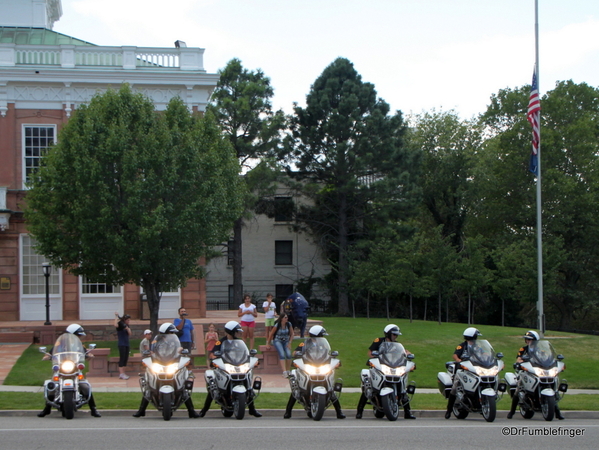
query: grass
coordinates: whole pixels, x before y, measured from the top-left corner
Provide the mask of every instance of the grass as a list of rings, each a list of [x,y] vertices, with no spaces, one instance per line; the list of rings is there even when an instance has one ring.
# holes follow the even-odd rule
[[[395,319],[402,332],[399,341],[416,356],[417,370],[411,374],[410,379],[415,381],[418,388],[436,388],[437,372],[445,370],[445,362],[450,360],[456,345],[462,342],[462,334],[467,325],[462,324],[416,321],[412,323]],[[328,338],[332,349],[338,350],[342,365],[336,374],[344,380],[344,387],[360,387],[359,375],[367,360],[367,350],[373,339],[382,335],[382,330],[388,322],[384,319],[359,319],[327,317],[321,319],[329,334]],[[572,389],[599,389],[599,378],[593,376],[599,364],[599,354],[596,350],[599,344],[599,337],[593,336],[548,331],[545,336],[550,339],[557,352],[564,355],[567,368],[563,375]],[[40,360],[42,355],[37,350],[38,346],[32,345],[22,355],[4,382],[8,385],[42,386],[49,373],[49,362]],[[504,354],[505,369],[503,373],[511,371],[516,354],[523,342],[522,336],[527,330],[521,328],[478,326],[484,338],[489,340],[496,351]],[[96,393],[99,408],[110,409],[135,409],[139,405],[140,393]],[[4,392],[0,398],[0,409],[11,409],[11,405],[16,405],[16,409],[40,408],[40,394]],[[599,395],[566,395],[560,405],[566,410],[596,410]],[[446,402],[440,394],[421,394],[416,393],[412,402],[415,409],[444,409]],[[259,408],[270,409],[284,408],[288,398],[287,394],[262,393],[258,401]],[[360,394],[344,393],[341,401],[344,408],[354,409]],[[116,341],[96,342],[99,348],[111,348],[111,356],[118,356]],[[197,391],[192,395],[197,408],[202,406],[206,393]],[[500,409],[509,409],[509,399],[505,397],[498,405]],[[205,357],[196,357],[194,363],[199,366],[205,364]],[[255,347],[264,344],[264,338],[256,338]],[[12,403],[11,398],[25,399],[31,396],[30,403],[19,400]],[[131,348],[136,349],[140,341],[131,341]]]

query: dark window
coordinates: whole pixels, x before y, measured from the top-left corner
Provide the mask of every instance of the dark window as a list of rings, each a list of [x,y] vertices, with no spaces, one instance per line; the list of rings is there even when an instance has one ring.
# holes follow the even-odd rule
[[[280,304],[280,302],[284,301],[294,292],[293,289],[293,285],[291,284],[283,284],[279,285],[275,285],[275,300],[276,301]]]
[[[275,222],[287,222],[292,221],[293,217],[293,213],[294,205],[291,197],[275,197]]]
[[[275,265],[291,265],[293,257],[293,241],[275,241]]]

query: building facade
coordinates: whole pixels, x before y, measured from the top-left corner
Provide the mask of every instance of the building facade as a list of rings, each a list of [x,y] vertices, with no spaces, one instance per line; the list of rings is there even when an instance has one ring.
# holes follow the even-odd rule
[[[94,95],[110,88],[117,89],[124,83],[129,83],[135,91],[141,92],[153,100],[157,110],[164,110],[172,97],[179,96],[186,102],[190,110],[204,111],[219,76],[205,72],[203,65],[204,48],[186,48],[184,43],[168,48],[114,47],[100,46],[52,31],[54,23],[62,17],[61,0],[0,0],[0,317],[4,320],[41,320],[45,319],[46,283],[42,268],[44,258],[35,252],[35,241],[28,233],[23,217],[23,207],[26,196],[28,176],[38,167],[46,148],[56,142],[60,131],[78,105],[89,102]],[[53,269],[48,279],[51,320],[112,319],[115,311],[127,313],[136,318],[148,318],[143,303],[143,294],[138,286],[109,286]],[[162,294],[160,318],[174,318],[179,306],[184,306],[193,317],[204,317],[206,309],[205,280],[190,280],[186,288]]]

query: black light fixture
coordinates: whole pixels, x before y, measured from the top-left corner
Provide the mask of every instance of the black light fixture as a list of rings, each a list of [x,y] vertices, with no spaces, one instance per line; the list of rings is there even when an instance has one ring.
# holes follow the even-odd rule
[[[47,262],[42,263],[43,272],[45,279],[45,286],[46,302],[45,306],[46,310],[46,320],[44,325],[53,325],[50,321],[50,312],[49,289],[49,280],[51,273],[51,264]]]

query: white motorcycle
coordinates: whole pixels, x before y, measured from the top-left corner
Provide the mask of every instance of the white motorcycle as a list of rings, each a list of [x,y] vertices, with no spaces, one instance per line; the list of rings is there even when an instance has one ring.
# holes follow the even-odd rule
[[[560,382],[559,374],[565,370],[565,363],[561,362],[564,358],[562,354],[557,355],[549,341],[541,340],[529,344],[528,353],[522,356],[524,362],[513,364],[518,374],[506,373],[505,379],[510,389],[510,394],[512,398],[517,395],[521,415],[526,419],[532,418],[535,412],[540,411],[546,421],[552,421],[558,411],[558,403],[568,388],[567,379]]]
[[[372,356],[369,360],[370,369],[362,369],[361,377],[362,392],[368,403],[373,406],[375,417],[380,418],[386,416],[388,420],[393,421],[397,420],[400,408],[409,407],[410,400],[415,391],[415,383],[408,384],[408,374],[415,369],[414,355],[406,353],[404,346],[397,342],[383,342],[377,351],[372,352]]]
[[[142,362],[146,369],[140,376],[139,383],[143,395],[141,407],[134,417],[140,417],[145,415],[145,409],[150,401],[161,413],[165,422],[171,419],[172,415],[184,402],[187,407],[190,417],[198,417],[194,410],[191,401],[191,396],[194,380],[194,374],[187,368],[191,360],[188,354],[188,350],[181,350],[181,345],[177,336],[173,334],[158,334],[155,339],[152,352],[145,352]]]
[[[73,419],[75,412],[89,402],[92,394],[91,387],[85,378],[83,371],[85,367],[85,356],[97,346],[91,343],[87,352],[78,337],[70,333],[65,333],[58,338],[50,355],[45,347],[40,347],[39,351],[52,359],[53,378],[44,382],[44,392],[46,403],[45,413],[40,413],[40,418],[49,413],[52,406],[60,410],[66,419]],[[93,413],[95,409],[94,404],[89,403]]]
[[[257,352],[254,348],[250,352],[242,339],[222,340],[221,350],[214,353],[216,358],[211,362],[214,369],[206,370],[205,375],[206,386],[209,397],[220,405],[223,416],[230,417],[234,415],[237,420],[244,419],[246,403],[251,414],[257,417],[262,415],[255,410],[254,401],[259,394],[261,387],[261,377],[253,378],[253,371],[258,363]],[[200,414],[204,415],[210,405],[210,398],[208,398],[207,403]]]
[[[339,352],[331,352],[330,345],[325,337],[311,337],[305,340],[302,351],[296,351],[295,356],[300,358],[293,360],[294,369],[289,373],[289,380],[291,391],[291,397],[286,409],[285,418],[290,418],[292,408],[296,401],[303,405],[309,417],[316,421],[321,420],[325,411],[332,403],[335,408],[338,418],[345,418],[339,405],[339,399],[342,388],[342,379],[335,380],[335,369],[340,366],[340,361],[337,357]]]
[[[438,386],[441,393],[448,399],[455,379],[456,384],[455,401],[453,408],[453,413],[457,419],[465,419],[470,412],[481,413],[487,422],[494,422],[496,415],[496,402],[500,399],[498,392],[504,393],[506,389],[505,383],[500,383],[498,375],[504,368],[504,364],[501,360],[503,354],[499,353],[495,354],[491,344],[486,340],[477,340],[465,350],[459,363],[451,362],[446,363],[447,372],[438,372]]]

